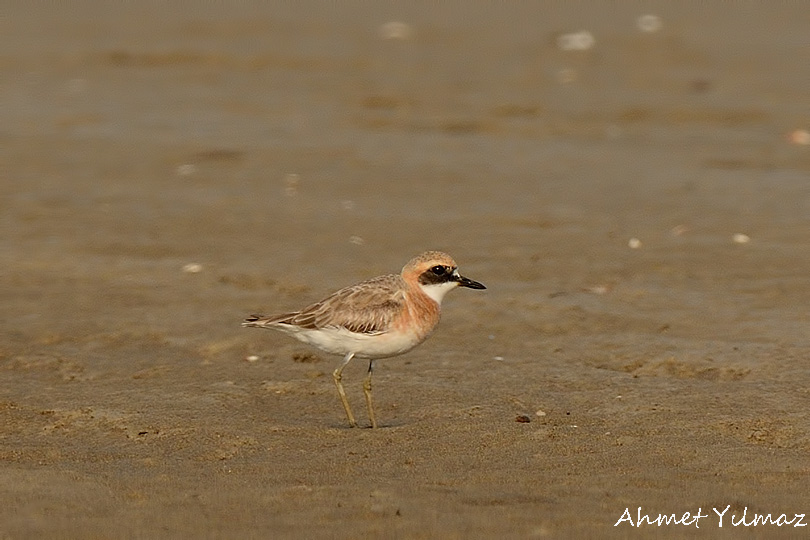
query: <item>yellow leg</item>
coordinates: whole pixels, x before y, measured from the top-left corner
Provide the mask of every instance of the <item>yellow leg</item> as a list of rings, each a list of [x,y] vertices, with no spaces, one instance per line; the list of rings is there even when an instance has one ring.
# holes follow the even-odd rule
[[[351,410],[341,381],[342,377],[342,371],[353,357],[355,353],[348,353],[344,358],[342,362],[333,373],[333,377],[342,403],[349,421],[350,427],[357,427],[357,424]]]
[[[371,388],[371,381],[373,366],[373,360],[369,360],[369,366],[367,375],[364,381],[363,387],[367,405],[369,418],[371,423],[372,429],[377,427],[372,403]]]

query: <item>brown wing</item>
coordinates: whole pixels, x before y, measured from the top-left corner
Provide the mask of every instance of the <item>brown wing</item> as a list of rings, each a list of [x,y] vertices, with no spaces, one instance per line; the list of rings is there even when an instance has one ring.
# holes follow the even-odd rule
[[[342,327],[356,333],[373,334],[386,332],[390,328],[393,321],[404,307],[404,298],[402,291],[404,284],[399,275],[388,275],[368,280],[358,284],[341,289],[323,300],[307,307],[282,322],[307,328]]]

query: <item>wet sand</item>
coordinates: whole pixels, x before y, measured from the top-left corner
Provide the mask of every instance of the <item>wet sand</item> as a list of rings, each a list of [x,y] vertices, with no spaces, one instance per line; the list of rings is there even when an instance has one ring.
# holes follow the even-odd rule
[[[808,128],[806,40],[810,27],[803,4],[734,8],[719,2],[594,8],[585,2],[495,10],[486,4],[349,7],[181,7],[92,4],[7,7],[0,17],[0,265],[0,372],[0,538],[449,538],[618,537],[703,535],[714,538],[796,533],[790,526],[718,526],[712,507],[732,513],[810,514],[810,406],[809,303],[810,148],[792,131]],[[238,326],[248,313],[293,310],[357,280],[398,270],[411,256],[426,249],[445,249],[458,260],[463,274],[487,284],[487,291],[454,290],[445,300],[442,323],[430,341],[405,356],[377,363],[374,389],[380,429],[348,429],[330,375],[337,361],[283,335]],[[633,527],[616,521],[639,506],[648,514],[708,513],[699,524]],[[344,381],[359,421],[364,415],[361,383],[367,365],[359,360],[344,370]],[[585,30],[595,39],[586,50],[560,50],[560,35]],[[635,19],[649,12],[662,17],[658,32],[640,32]]]

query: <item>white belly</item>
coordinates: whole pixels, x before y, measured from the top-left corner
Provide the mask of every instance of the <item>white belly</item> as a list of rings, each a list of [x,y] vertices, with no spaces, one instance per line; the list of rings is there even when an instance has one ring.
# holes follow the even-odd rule
[[[304,329],[287,325],[280,324],[273,326],[300,340],[328,353],[342,355],[352,352],[356,357],[373,359],[390,357],[402,354],[410,350],[423,341],[427,336],[421,337],[414,333],[404,332],[392,332],[377,334],[360,334],[341,328]]]

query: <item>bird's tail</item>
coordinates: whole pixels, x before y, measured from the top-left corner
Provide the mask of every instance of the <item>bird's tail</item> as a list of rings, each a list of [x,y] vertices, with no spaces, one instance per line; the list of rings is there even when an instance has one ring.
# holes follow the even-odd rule
[[[259,314],[249,315],[242,323],[242,327],[271,327],[278,324],[289,323],[291,320],[297,313],[287,313],[282,315],[267,316]]]

